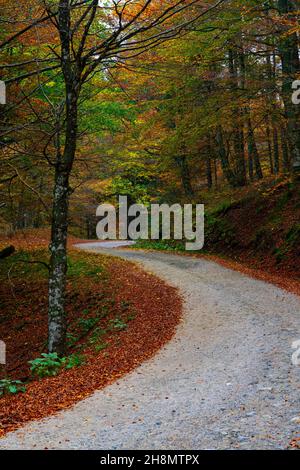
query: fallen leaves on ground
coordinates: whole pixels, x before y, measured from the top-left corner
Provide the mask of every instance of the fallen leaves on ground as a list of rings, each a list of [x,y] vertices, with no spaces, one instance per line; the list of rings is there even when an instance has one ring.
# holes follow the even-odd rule
[[[290,448],[295,449],[300,449],[300,437],[298,437],[293,439],[292,439],[289,445]]]
[[[88,307],[92,311],[100,303],[112,301],[108,314],[101,321],[101,326],[104,330],[106,324],[119,318],[126,306],[130,304],[130,311],[134,313],[124,329],[108,331],[103,338],[106,344],[106,348],[98,352],[92,347],[87,346],[84,351],[86,361],[84,365],[67,370],[63,370],[59,375],[29,382],[25,393],[14,395],[6,395],[0,399],[0,436],[21,426],[28,421],[44,418],[70,406],[123,376],[154,355],[174,334],[180,319],[182,308],[181,300],[175,288],[170,287],[156,277],[144,271],[134,264],[120,259],[85,253],[79,253],[74,251],[71,255],[91,263],[105,265],[105,276],[75,276],[68,281],[68,319],[69,323],[82,315],[82,311]],[[15,281],[17,288],[13,296],[6,284],[5,301],[9,312],[16,301],[16,315],[12,315],[6,322],[0,324],[5,337],[1,338],[7,341],[10,366],[14,369],[10,372],[13,377],[28,376],[27,360],[38,356],[45,350],[47,337],[47,283],[42,278],[34,283],[19,279]],[[26,247],[45,246],[45,242],[26,241]]]

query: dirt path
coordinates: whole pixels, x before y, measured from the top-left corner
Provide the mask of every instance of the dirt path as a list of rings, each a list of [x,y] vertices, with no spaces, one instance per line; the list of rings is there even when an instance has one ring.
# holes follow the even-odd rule
[[[300,434],[300,402],[299,398],[300,368],[291,364],[292,342],[300,337],[300,299],[271,285],[247,277],[206,260],[168,254],[137,252],[124,249],[118,251],[108,247],[104,250],[138,262],[147,269],[179,288],[185,299],[184,317],[173,340],[158,354],[126,377],[56,416],[30,424],[0,440],[0,448],[71,449],[265,449],[286,448],[291,439]],[[88,245],[81,248],[99,251],[99,244]]]

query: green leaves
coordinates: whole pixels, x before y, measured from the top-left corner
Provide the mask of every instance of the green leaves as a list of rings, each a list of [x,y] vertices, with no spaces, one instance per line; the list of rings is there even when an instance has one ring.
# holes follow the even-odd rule
[[[0,396],[2,396],[5,394],[16,394],[20,392],[25,392],[26,388],[24,384],[19,380],[2,379],[1,381],[0,379]]]
[[[32,374],[41,378],[49,376],[55,376],[66,363],[66,358],[60,358],[57,353],[42,353],[40,357],[28,362],[31,366],[30,370],[31,370]]]
[[[108,90],[97,96],[89,97],[85,102],[84,100],[80,108],[80,128],[84,130],[87,129],[92,130],[94,135],[105,132],[109,132],[113,134],[122,131],[124,124],[124,120],[130,120],[134,118],[132,110],[128,107],[126,102],[124,103],[120,102],[119,99],[118,94],[112,92],[111,95]]]
[[[85,358],[83,355],[77,354],[73,354],[67,358],[66,359],[65,367],[66,369],[70,369],[74,367],[78,367],[84,364],[85,362]]]
[[[115,170],[116,174],[107,186],[105,191],[107,196],[112,196],[127,195],[132,202],[146,205],[149,204],[154,194],[157,194],[158,175],[152,165],[147,164],[140,159],[139,155],[138,155],[133,152],[126,154],[126,161],[122,162],[118,161]]]
[[[110,321],[112,328],[119,330],[123,330],[127,328],[127,324],[124,320],[120,318],[117,318]]]
[[[29,362],[31,365],[30,371],[31,369],[32,374],[40,378],[48,377],[57,375],[61,370],[62,368],[69,369],[80,366],[86,361],[83,355],[74,354],[68,357],[64,357],[60,358],[56,353],[42,353],[40,358],[35,359]]]

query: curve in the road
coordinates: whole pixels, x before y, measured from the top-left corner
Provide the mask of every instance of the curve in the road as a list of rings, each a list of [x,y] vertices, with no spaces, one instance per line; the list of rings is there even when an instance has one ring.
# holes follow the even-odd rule
[[[67,449],[274,449],[286,448],[289,441],[300,431],[299,374],[300,368],[293,365],[291,343],[300,337],[300,299],[272,285],[252,279],[207,260],[169,254],[143,252],[125,249],[117,251],[97,243],[81,245],[82,249],[105,252],[136,261],[180,290],[185,300],[184,317],[173,340],[153,358],[119,381],[99,391],[70,409],[38,422],[31,423],[0,440],[0,448]]]

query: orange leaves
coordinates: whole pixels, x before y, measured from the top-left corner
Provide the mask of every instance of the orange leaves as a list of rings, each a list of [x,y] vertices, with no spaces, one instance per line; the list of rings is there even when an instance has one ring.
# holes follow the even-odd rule
[[[0,4],[1,16],[9,18],[8,27],[7,24],[5,29],[9,36],[13,35],[22,30],[28,27],[29,24],[45,16],[45,10],[41,3],[36,0],[20,0],[17,2],[11,2],[1,0]],[[18,40],[22,45],[32,46],[36,45],[40,46],[49,42],[53,42],[55,38],[53,24],[49,21],[39,25],[37,28],[34,28],[19,36]]]
[[[80,367],[62,371],[58,376],[29,383],[26,392],[13,396],[4,396],[0,401],[0,435],[19,427],[28,421],[45,417],[70,406],[91,394],[94,390],[99,389],[120,378],[157,352],[173,335],[181,315],[181,301],[175,289],[166,285],[156,277],[143,271],[135,265],[124,261],[91,254],[73,254],[72,255],[96,266],[104,263],[108,275],[105,283],[89,276],[80,277],[80,294],[69,300],[69,310],[76,301],[77,308],[73,315],[79,316],[88,306],[92,313],[95,304],[91,305],[98,295],[104,293],[107,300],[114,301],[112,308],[119,311],[120,318],[123,311],[134,314],[124,329],[119,318],[112,320],[109,316],[102,321],[113,325],[113,332],[108,332],[105,337],[106,348],[97,352],[92,346],[85,350],[86,363]],[[33,315],[32,307],[28,303],[26,316],[31,325],[27,325],[26,341],[31,349],[36,347],[36,337],[42,342],[46,340],[46,309],[44,309],[44,319],[39,315]],[[23,318],[19,318],[14,325],[19,327],[13,331],[16,349],[19,340],[26,327],[22,322]],[[31,290],[32,305],[37,303],[36,297],[41,296],[42,288],[38,289],[27,285],[22,288]],[[69,297],[79,292],[75,287],[77,276],[70,282]],[[31,243],[27,242],[31,246],[37,243],[37,237]],[[34,349],[34,353],[37,357],[41,351]],[[90,318],[83,315],[85,321]],[[125,310],[130,304],[130,311]],[[44,327],[40,323],[44,321]]]
[[[298,438],[294,438],[290,443],[290,447],[294,449],[300,449],[300,437],[296,437]]]

